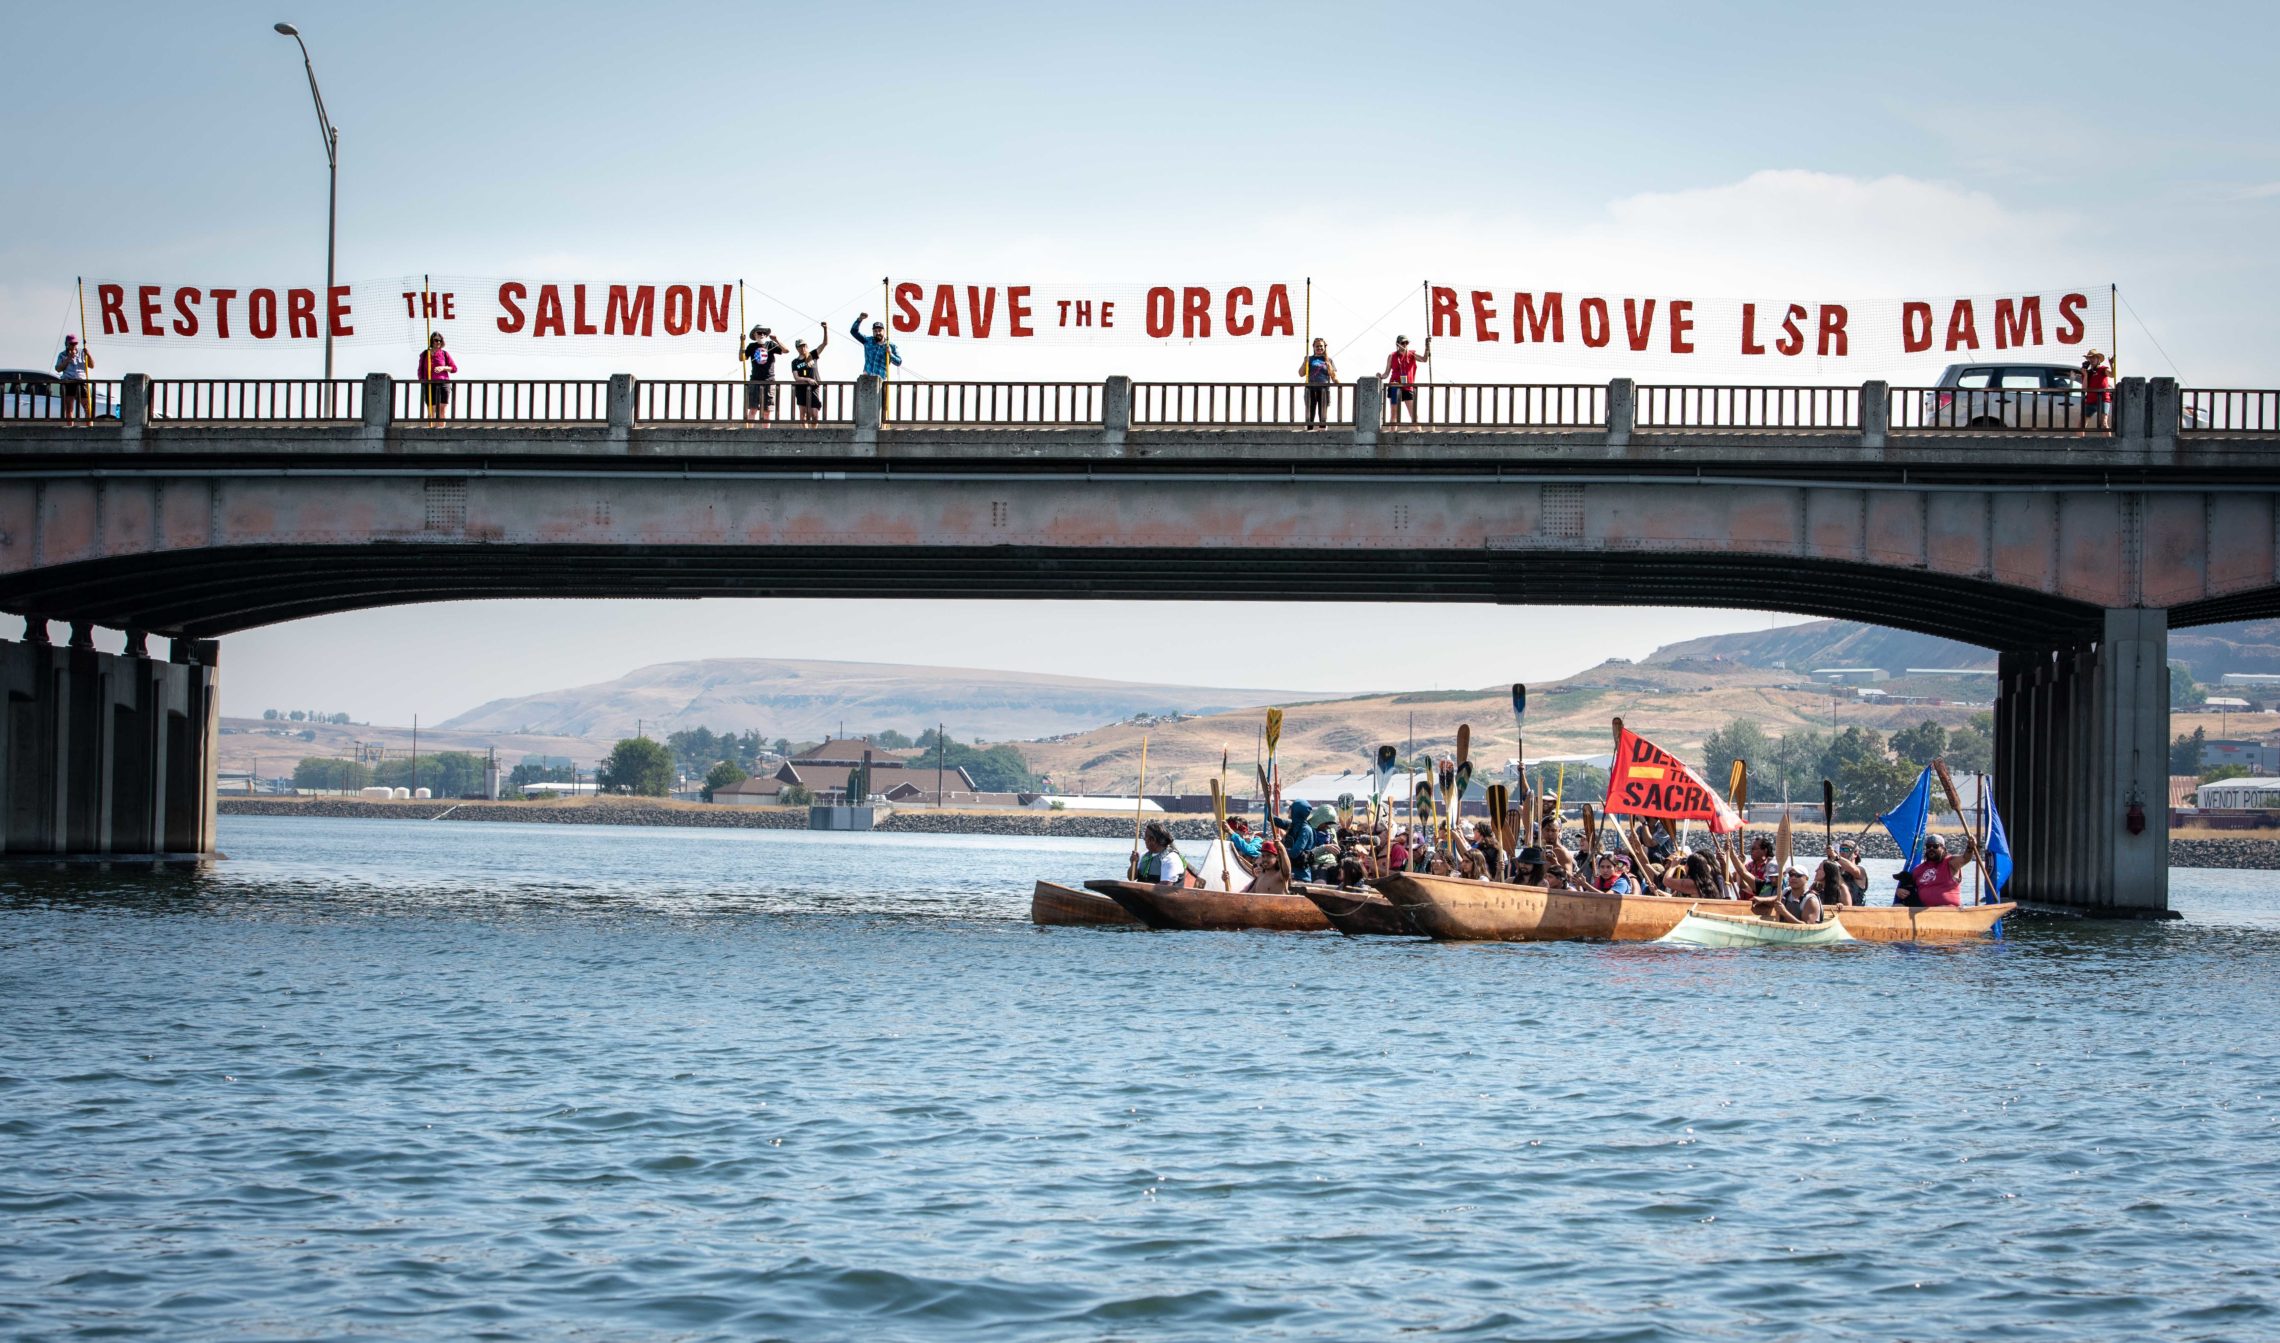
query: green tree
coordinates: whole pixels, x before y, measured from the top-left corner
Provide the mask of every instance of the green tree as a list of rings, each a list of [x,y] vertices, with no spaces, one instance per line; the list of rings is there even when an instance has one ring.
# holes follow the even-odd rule
[[[541,758],[528,759],[512,768],[505,782],[506,787],[518,791],[529,783],[550,782],[568,783],[575,781],[575,768],[567,763],[556,765],[545,763]]]
[[[1981,712],[1972,715],[1965,726],[1950,732],[1945,754],[1953,770],[1964,773],[1990,773],[1993,767],[1993,719],[1991,713]]]
[[[813,796],[810,790],[803,785],[793,784],[781,789],[778,795],[781,804],[788,806],[805,806],[813,804]]]
[[[722,760],[714,765],[706,775],[701,795],[706,802],[715,801],[715,792],[750,778],[750,773],[734,761]]]
[[[1890,751],[1901,760],[1921,767],[1946,756],[1949,736],[1946,728],[1937,722],[1928,719],[1915,726],[1895,731],[1890,740]]]
[[[2214,767],[2200,774],[2198,779],[2204,784],[2217,782],[2235,778],[2250,777],[2251,771],[2247,766],[2237,763],[2230,763]]]
[[[1784,787],[1792,798],[1806,801],[1818,796],[1818,784],[1823,776],[1820,771],[1827,749],[1827,740],[1819,732],[1805,730],[1792,734],[1785,734],[1774,742],[1768,761],[1772,786],[1765,796],[1777,796]],[[1713,779],[1713,786],[1723,786],[1725,779]]]
[[[351,791],[362,788],[371,782],[370,769],[358,762],[326,757],[305,757],[297,763],[292,776],[295,789],[309,791]]]
[[[1855,725],[1832,739],[1823,763],[1823,775],[1834,783],[1838,795],[1837,820],[1866,823],[1898,801],[1913,784],[1920,767],[1893,759],[1878,733]]]
[[[1007,743],[983,748],[957,742],[954,737],[945,737],[939,748],[940,761],[947,768],[964,768],[978,790],[986,792],[1036,791],[1042,784],[1017,748]],[[929,729],[917,740],[926,752],[912,763],[921,767],[931,766],[936,760],[938,748],[934,729]]]
[[[434,754],[422,753],[415,762],[410,756],[387,760],[373,768],[373,782],[393,787],[428,789],[436,797],[458,797],[481,793],[486,759],[469,752],[439,752]]]
[[[2202,769],[2206,742],[2205,728],[2196,727],[2191,734],[2181,734],[2174,739],[2170,754],[2169,771],[2171,775],[2199,775]]]
[[[1774,753],[1773,744],[1754,720],[1734,719],[1723,728],[1708,734],[1703,743],[1702,754],[1704,776],[1715,788],[1724,789],[1735,759],[1746,761],[1754,795],[1762,789],[1761,780],[1778,784],[1772,768]]]
[[[2172,661],[2169,665],[2170,681],[2170,708],[2175,709],[2198,708],[2205,704],[2207,697],[2205,690],[2197,684],[2186,665]]]
[[[664,796],[670,792],[674,779],[672,755],[665,745],[645,738],[621,739],[596,772],[596,781],[603,792],[625,791],[640,796]]]
[[[888,729],[871,734],[871,740],[874,745],[883,749],[894,750],[905,750],[911,748],[914,744],[913,740],[896,730]]]

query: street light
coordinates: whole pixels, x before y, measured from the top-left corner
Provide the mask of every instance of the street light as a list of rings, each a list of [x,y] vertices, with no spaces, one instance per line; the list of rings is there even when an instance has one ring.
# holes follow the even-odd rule
[[[324,378],[329,386],[333,376],[333,328],[332,309],[334,285],[335,246],[337,233],[337,162],[338,130],[329,120],[305,42],[293,24],[278,22],[273,25],[275,32],[292,38],[301,50],[328,163],[328,211],[325,297],[322,306],[324,314]]]

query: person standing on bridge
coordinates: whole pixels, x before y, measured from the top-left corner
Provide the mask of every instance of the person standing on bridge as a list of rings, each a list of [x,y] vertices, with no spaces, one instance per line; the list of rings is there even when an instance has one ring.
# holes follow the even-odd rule
[[[795,406],[802,424],[813,429],[820,423],[822,408],[820,357],[828,343],[828,327],[824,327],[820,342],[811,350],[804,340],[795,340],[796,353],[791,365],[794,381]]]
[[[1305,384],[1306,430],[1311,431],[1325,429],[1330,388],[1340,380],[1323,338],[1314,338],[1310,352],[1301,365],[1300,374]]]
[[[457,371],[456,361],[445,351],[445,336],[439,332],[430,335],[427,347],[421,352],[417,373],[428,418],[440,421],[449,419],[451,395],[450,379]]]
[[[765,326],[753,326],[743,350],[743,357],[749,367],[745,396],[745,422],[767,424],[772,416],[776,358],[787,351]]]
[[[2084,385],[2082,407],[2084,428],[2107,428],[2113,371],[2102,352],[2093,349],[2086,354],[2082,362],[2082,372]]]
[[[871,322],[871,334],[867,337],[862,329],[867,313],[859,313],[851,327],[851,333],[863,347],[865,361],[864,374],[876,377],[886,377],[890,363],[895,367],[901,367],[903,362],[896,347],[889,341],[885,321]]]
[[[93,364],[91,353],[81,347],[77,334],[66,334],[64,345],[55,362],[55,369],[61,384],[59,388],[62,418],[68,421],[84,417],[91,422],[93,417],[93,404],[87,385],[87,375]]]
[[[1430,338],[1422,354],[1412,352],[1406,336],[1397,336],[1395,349],[1388,357],[1384,372],[1388,425],[1398,424],[1403,404],[1408,405],[1410,422],[1414,428],[1417,423],[1417,402],[1416,377],[1418,365],[1430,360]]]

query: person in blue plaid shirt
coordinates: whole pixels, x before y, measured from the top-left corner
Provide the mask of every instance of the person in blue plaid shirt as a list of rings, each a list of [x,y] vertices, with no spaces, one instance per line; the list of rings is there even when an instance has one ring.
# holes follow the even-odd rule
[[[900,367],[903,363],[898,351],[887,338],[886,325],[883,321],[871,323],[871,335],[866,336],[861,328],[868,313],[859,313],[851,326],[851,334],[864,348],[864,374],[885,377],[890,360],[894,367]]]

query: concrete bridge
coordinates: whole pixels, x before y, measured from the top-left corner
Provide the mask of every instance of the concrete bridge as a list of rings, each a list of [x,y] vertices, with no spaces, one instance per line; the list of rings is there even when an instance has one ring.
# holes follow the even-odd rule
[[[163,819],[211,813],[210,788],[193,805],[165,787],[194,749],[209,780],[216,642],[239,629],[360,607],[457,598],[571,596],[1170,598],[1743,606],[1864,620],[1959,638],[2000,652],[1996,782],[2020,857],[2018,895],[2040,902],[2119,912],[2166,907],[2167,629],[2280,612],[2280,434],[2200,411],[2173,383],[2124,380],[2109,428],[2040,431],[1926,424],[1919,389],[1432,388],[1422,431],[1381,425],[1374,379],[1341,391],[1338,424],[1307,433],[1288,389],[1098,384],[832,384],[817,427],[744,427],[731,384],[498,384],[454,393],[516,410],[441,423],[416,418],[418,390],[374,379],[298,390],[283,413],[199,414],[188,391],[123,379],[115,424],[0,423],[0,608],[27,616],[27,643],[7,647],[6,850],[47,853],[211,846],[211,829]],[[173,680],[106,718],[81,708],[151,681],[148,662],[93,653],[93,626],[172,638]],[[128,786],[163,793],[86,822],[87,801]],[[69,623],[77,647],[41,647],[51,620]],[[1143,660],[1103,649],[1102,673],[1122,674]]]

